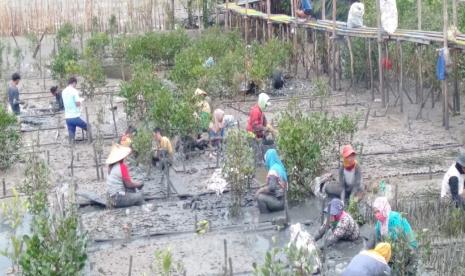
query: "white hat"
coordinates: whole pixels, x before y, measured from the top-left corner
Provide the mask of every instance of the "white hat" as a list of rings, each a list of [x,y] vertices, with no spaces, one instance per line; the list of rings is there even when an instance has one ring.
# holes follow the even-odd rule
[[[128,156],[131,152],[131,148],[127,147],[117,144],[113,143],[111,151],[106,161],[107,166],[108,165],[116,163],[122,160]]]
[[[208,95],[205,91],[199,88],[198,87],[195,91],[195,96],[205,95],[206,96]]]

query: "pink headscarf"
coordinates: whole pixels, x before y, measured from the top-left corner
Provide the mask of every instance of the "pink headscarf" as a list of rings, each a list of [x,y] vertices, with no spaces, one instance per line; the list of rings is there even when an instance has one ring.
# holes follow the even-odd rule
[[[225,112],[221,109],[215,109],[213,116],[214,121],[213,126],[213,130],[216,132],[220,131],[224,126],[224,120],[223,122]]]
[[[373,208],[378,210],[385,219],[383,220],[385,221],[380,221],[381,225],[381,235],[383,235],[383,236],[388,234],[388,228],[389,214],[391,211],[391,207],[386,197],[377,197],[374,202],[373,204]]]

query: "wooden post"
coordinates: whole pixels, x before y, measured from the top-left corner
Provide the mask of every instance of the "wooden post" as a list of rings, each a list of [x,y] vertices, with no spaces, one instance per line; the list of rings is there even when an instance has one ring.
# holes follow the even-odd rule
[[[382,58],[383,60],[382,39],[381,33],[382,29],[381,23],[380,8],[380,0],[376,0],[377,21],[378,33],[378,54],[379,84],[379,91],[381,95],[382,105],[382,107],[386,107],[386,102],[383,83],[383,75],[384,77],[383,71]]]
[[[294,71],[295,75],[297,75],[298,65],[298,58],[297,41],[297,36],[298,30],[297,25],[295,22],[293,25],[294,29],[293,38],[293,42],[294,60]]]
[[[454,88],[453,97],[453,109],[455,113],[460,113],[460,102],[459,83],[459,77],[457,61],[460,53],[458,51],[454,51],[453,60],[453,78],[454,76],[453,83],[453,90]]]
[[[421,30],[422,28],[422,4],[421,0],[417,0],[417,23],[418,27],[417,25],[418,30]]]
[[[224,239],[224,275],[227,275],[228,269],[228,264],[227,247],[227,241],[228,240]]]
[[[371,96],[373,102],[375,98],[374,93],[374,87],[373,72],[372,55],[372,48],[371,39],[368,39],[368,57],[369,61],[368,62],[369,66],[370,84]]]
[[[6,196],[6,184],[5,179],[2,179],[3,192],[3,196]]]
[[[245,15],[245,22],[244,27],[245,29],[244,32],[246,46],[248,44],[249,22],[248,14],[249,4],[249,0],[246,0],[246,3],[245,8],[246,6]]]
[[[351,77],[351,81],[350,88],[352,88],[354,84],[354,57],[352,49],[351,39],[348,35],[346,38],[350,57],[350,61]],[[347,94],[346,96],[346,104],[347,102]],[[347,91],[347,89],[344,90]]]
[[[321,2],[322,8],[322,12],[321,16],[322,20],[326,20],[326,0],[322,0]]]
[[[229,257],[229,276],[233,276],[233,270],[232,263],[232,259],[233,258]]]
[[[229,24],[229,0],[226,0],[225,7],[224,19],[225,21],[225,29],[228,30],[229,30],[230,25]]]
[[[458,22],[457,21],[457,0],[452,0],[452,11],[453,15],[452,16],[453,24],[455,27],[459,27],[457,25]]]
[[[116,122],[115,114],[115,110],[113,104],[113,93],[111,93],[110,98],[110,103],[112,115],[113,123],[114,123],[115,137],[118,137],[118,130]]]
[[[85,109],[87,124],[87,134],[89,142],[90,143],[92,143],[92,133],[91,128],[90,119],[88,111],[88,107],[86,105]]]
[[[93,152],[95,165],[96,169],[96,172],[97,180],[101,180],[100,179],[99,163],[98,160],[97,153],[95,145],[95,143],[92,143]]]
[[[271,1],[269,0],[266,1],[267,7],[267,18],[268,34],[268,40],[270,40],[272,36],[272,26],[271,17]]]
[[[133,257],[132,255],[131,255],[130,254],[129,265],[128,276],[131,276],[132,274]]]
[[[449,128],[449,113],[448,102],[448,98],[447,75],[445,79],[445,80],[442,81],[443,103],[443,125],[447,131]],[[444,51],[448,51],[448,40],[447,36],[448,22],[448,11],[447,0],[443,0],[443,29]]]
[[[336,86],[336,19],[337,1],[333,0],[332,13],[333,27],[332,31],[331,44],[332,55],[331,70],[332,81],[331,82],[332,89],[333,91],[337,89]]]
[[[288,225],[290,220],[289,221],[288,200],[288,189],[286,188],[284,192],[284,202],[285,206],[284,204],[285,210],[285,219],[286,225]]]
[[[402,46],[400,40],[397,40],[397,55],[399,67],[399,75],[398,92],[400,99],[400,112],[403,113],[403,88],[403,55]]]
[[[47,161],[47,165],[50,165],[50,154],[49,150],[46,151]]]

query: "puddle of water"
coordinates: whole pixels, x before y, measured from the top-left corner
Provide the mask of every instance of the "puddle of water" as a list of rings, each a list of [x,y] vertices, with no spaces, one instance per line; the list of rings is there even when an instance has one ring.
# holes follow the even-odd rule
[[[11,229],[6,225],[0,223],[0,250],[6,249],[11,250],[10,245],[10,237]],[[17,228],[17,236],[22,236],[30,233],[30,229],[32,220],[32,215],[26,214],[21,225]],[[12,264],[10,259],[4,256],[0,256],[0,275],[5,275],[8,270],[10,269]]]

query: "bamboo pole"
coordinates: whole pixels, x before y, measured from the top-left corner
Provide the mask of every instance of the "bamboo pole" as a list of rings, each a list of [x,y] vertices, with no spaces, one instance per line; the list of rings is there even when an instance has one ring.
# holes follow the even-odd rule
[[[352,88],[354,84],[354,57],[352,49],[351,39],[348,35],[346,38],[350,57],[350,63],[351,75],[351,79],[350,88]],[[347,101],[347,94],[346,96],[346,103]]]
[[[336,91],[336,28],[337,24],[336,23],[336,19],[337,1],[333,0],[332,13],[333,26],[332,30],[331,45],[332,54],[331,71],[332,79],[331,84],[333,92],[335,89]]]
[[[374,93],[374,83],[373,72],[372,53],[372,48],[371,39],[368,39],[368,58],[369,70],[370,80],[370,84],[371,96],[373,102],[375,98]]]
[[[447,75],[445,79],[445,80],[442,81],[442,86],[443,98],[442,96],[443,104],[443,125],[447,131],[449,128],[449,115],[448,98]],[[446,53],[448,46],[447,32],[448,26],[448,11],[447,0],[443,0],[443,36],[444,44],[443,48]]]
[[[269,0],[267,0],[267,18],[268,34],[268,40],[270,40],[272,35],[272,28],[271,15],[271,1]]]
[[[246,0],[245,11],[245,22],[244,26],[245,30],[244,29],[245,37],[245,41],[246,45],[248,44],[249,30],[249,21],[248,14],[249,4],[249,0]]]
[[[380,4],[380,0],[376,0],[377,21],[378,31],[378,59],[379,79],[379,91],[381,95],[382,105],[382,107],[386,107],[386,102],[383,83],[383,68],[382,63],[383,53],[382,46],[381,27]]]
[[[400,40],[397,40],[397,48],[398,56],[399,70],[400,68],[399,74],[399,78],[398,91],[400,99],[400,111],[402,114],[404,110],[403,101],[403,53],[402,46]]]
[[[322,0],[321,2],[322,8],[322,14],[321,16],[322,20],[326,20],[326,0]]]
[[[229,10],[229,0],[226,0],[226,4],[225,17],[225,29],[228,30],[229,30],[230,25],[229,22],[230,13]]]
[[[453,72],[454,70],[453,77],[454,77],[453,84],[454,91],[453,96],[453,108],[454,112],[459,113],[460,113],[460,102],[459,83],[458,64],[458,58],[460,53],[458,51],[454,51],[453,60]]]

